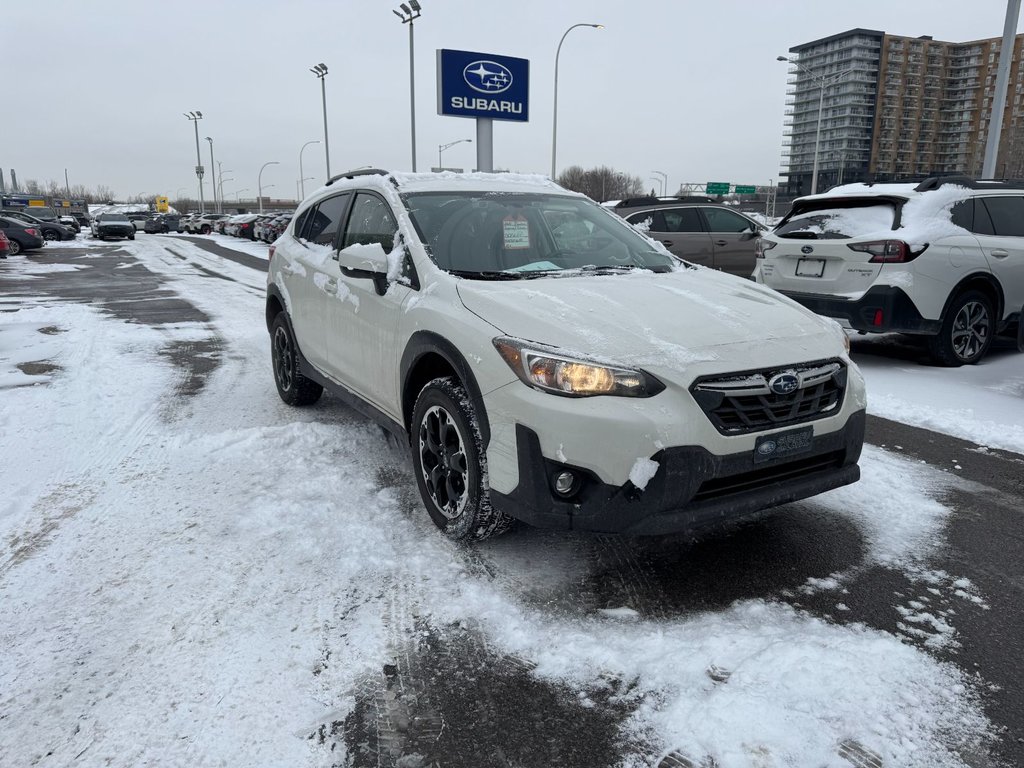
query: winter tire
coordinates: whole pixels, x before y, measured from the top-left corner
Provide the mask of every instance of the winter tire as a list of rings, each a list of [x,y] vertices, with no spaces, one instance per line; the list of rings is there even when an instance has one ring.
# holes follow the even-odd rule
[[[982,292],[970,290],[958,295],[950,305],[938,334],[928,340],[932,356],[939,364],[950,367],[975,364],[985,355],[992,341],[995,330],[994,310],[990,298]]]
[[[206,235],[210,234],[211,230],[210,226],[205,225],[200,230],[201,234]]]
[[[60,236],[57,232],[50,230],[45,231],[43,236],[44,240],[52,242],[54,241],[58,241],[62,238]]]
[[[12,237],[9,241],[9,255],[13,256],[17,255],[21,252],[22,248],[20,243]]]
[[[491,508],[486,469],[486,460],[475,410],[465,389],[452,377],[433,379],[421,390],[413,409],[411,435],[414,471],[421,496],[432,520],[450,538],[463,541],[480,540],[505,532],[511,527],[513,519]]]
[[[307,378],[300,371],[298,350],[286,314],[280,311],[276,316],[271,328],[271,352],[274,377],[279,395],[286,404],[293,406],[305,406],[315,403],[321,396],[323,389],[321,385]]]
[[[135,238],[135,234],[131,234],[127,236],[129,240],[134,240]]]

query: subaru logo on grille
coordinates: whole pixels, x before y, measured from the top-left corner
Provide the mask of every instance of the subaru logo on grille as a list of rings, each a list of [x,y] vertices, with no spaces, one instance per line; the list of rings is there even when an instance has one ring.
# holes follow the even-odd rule
[[[799,379],[794,373],[788,372],[785,372],[774,375],[768,382],[769,389],[775,394],[784,395],[794,392],[799,386]]]
[[[761,443],[757,448],[758,453],[762,455],[769,455],[776,451],[777,445],[775,441],[769,440]]]
[[[504,92],[512,85],[513,79],[511,71],[502,65],[492,61],[480,60],[471,63],[464,68],[463,75],[465,82],[473,89],[482,93],[496,94]]]
[[[809,245],[805,245],[801,247],[801,252],[804,254],[809,254],[813,252],[813,247]]]

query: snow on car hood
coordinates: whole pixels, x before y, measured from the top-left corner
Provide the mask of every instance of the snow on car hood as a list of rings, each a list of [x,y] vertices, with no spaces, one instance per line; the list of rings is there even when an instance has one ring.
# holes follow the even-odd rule
[[[629,274],[581,276],[494,282],[459,279],[458,291],[464,306],[509,336],[560,348],[571,353],[652,370],[677,370],[700,361],[727,361],[734,370],[830,357],[842,353],[838,326],[820,318],[772,290],[736,277],[701,268],[665,273],[638,271]]]

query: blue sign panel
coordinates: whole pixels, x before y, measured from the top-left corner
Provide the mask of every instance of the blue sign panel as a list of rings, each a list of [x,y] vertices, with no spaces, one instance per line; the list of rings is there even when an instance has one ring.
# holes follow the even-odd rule
[[[439,49],[437,53],[438,101],[438,115],[518,121],[528,122],[529,60],[476,52]]]

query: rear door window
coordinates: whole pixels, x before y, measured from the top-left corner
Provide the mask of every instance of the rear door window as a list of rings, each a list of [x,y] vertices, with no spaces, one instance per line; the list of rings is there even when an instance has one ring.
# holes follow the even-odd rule
[[[318,205],[307,214],[300,237],[309,242],[332,247],[339,231],[350,195],[346,193],[323,199]]]
[[[1019,237],[1024,236],[1024,197],[1016,196],[983,197],[980,201],[990,216],[994,234],[998,236],[1008,236]]]
[[[685,208],[667,209],[663,211],[665,231],[670,232],[703,232],[703,226],[697,208]]]
[[[846,239],[891,230],[895,221],[896,205],[886,201],[871,201],[866,203],[859,201],[831,201],[826,205],[794,215],[779,226],[773,233],[780,237],[816,239]]]
[[[664,232],[668,231],[663,211],[658,210],[654,211],[648,211],[634,214],[627,217],[626,221],[635,226],[639,226],[643,230],[657,232]]]

